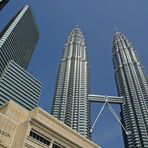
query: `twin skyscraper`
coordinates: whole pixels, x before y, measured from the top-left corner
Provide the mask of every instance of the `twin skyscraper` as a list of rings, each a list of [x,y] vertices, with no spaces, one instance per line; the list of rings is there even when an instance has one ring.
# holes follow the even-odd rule
[[[57,81],[54,99],[53,98],[52,115],[57,118],[84,136],[90,139],[91,137],[91,131],[90,133],[91,126],[90,122],[91,118],[91,108],[90,104],[93,99],[99,102],[105,101],[121,104],[121,121],[128,134],[123,129],[123,135],[126,148],[148,148],[148,80],[140,61],[134,49],[131,44],[125,36],[117,31],[115,33],[112,50],[112,55],[115,72],[115,76],[119,98],[109,97],[107,101],[105,97],[102,101],[98,95],[92,95],[90,91],[88,58],[87,53],[87,49],[83,35],[79,27],[77,25],[69,34],[64,50],[60,65]],[[18,13],[8,24],[3,30],[0,36],[0,105],[2,105],[11,99],[15,101],[29,110],[34,109],[37,105],[41,90],[41,83],[29,74],[26,70],[39,37],[38,29],[31,11],[29,7],[25,5]]]
[[[125,36],[117,31],[115,33],[112,50],[112,55],[114,66],[115,72],[115,76],[119,97],[109,96],[106,101],[106,96],[94,95],[90,94],[89,77],[89,72],[87,54],[87,50],[82,32],[78,27],[75,27],[69,35],[64,50],[60,65],[55,94],[52,110],[52,114],[57,118],[65,123],[89,139],[91,136],[90,129],[90,105],[91,101],[102,102],[107,102],[121,104],[121,121],[124,129],[123,134],[124,139],[126,148],[148,148],[148,84],[147,77],[145,73],[142,65],[134,49],[131,44]]]
[[[125,36],[117,31],[116,31],[113,42],[112,52],[112,56],[114,65],[115,72],[115,76],[118,92],[118,93],[121,98],[115,97],[108,97],[108,101],[104,96],[104,102],[107,101],[111,103],[116,103],[116,102],[121,104],[121,121],[124,127],[123,134],[125,143],[125,147],[134,148],[148,148],[148,84],[147,77],[145,73],[142,65],[134,49],[131,44]],[[90,102],[92,101],[103,102],[101,97],[98,95],[94,95],[90,94],[89,77],[89,69],[87,57],[87,50],[82,32],[78,27],[75,27],[69,35],[64,50],[60,65],[55,94],[52,111],[52,114],[57,118],[65,123],[86,137],[90,138]]]

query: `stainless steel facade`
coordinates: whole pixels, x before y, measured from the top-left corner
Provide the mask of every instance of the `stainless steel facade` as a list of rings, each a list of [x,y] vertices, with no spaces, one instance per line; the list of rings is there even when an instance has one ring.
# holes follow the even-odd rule
[[[115,71],[115,75],[119,96],[123,96],[125,100],[124,99],[124,103],[121,106],[121,120],[125,127],[125,129],[129,132],[127,133],[123,132],[124,139],[126,148],[148,148],[148,83],[147,78],[142,65],[133,47],[126,37],[122,34],[118,32],[117,31],[114,37],[112,52],[113,56],[113,60]]]
[[[13,60],[14,61],[18,64],[25,69],[26,69],[28,65],[35,47],[37,43],[39,36],[39,34],[38,29],[31,11],[29,7],[27,5],[23,7],[18,13],[6,26],[0,34],[0,77],[5,67],[9,61],[9,60]]]
[[[59,70],[56,87],[54,99],[53,103],[52,112],[53,116],[54,116],[86,137],[88,138],[92,137],[90,135],[90,104],[88,100],[89,88],[89,71],[87,57],[87,51],[83,35],[79,28],[77,27],[73,29],[68,37],[68,40],[65,46]]]
[[[13,61],[10,61],[6,67],[1,78],[0,79],[0,106],[6,103],[7,101],[12,100],[16,102],[22,106],[29,110],[31,110],[37,107],[41,91],[41,86],[42,86],[40,82],[32,76],[25,70],[18,65]]]

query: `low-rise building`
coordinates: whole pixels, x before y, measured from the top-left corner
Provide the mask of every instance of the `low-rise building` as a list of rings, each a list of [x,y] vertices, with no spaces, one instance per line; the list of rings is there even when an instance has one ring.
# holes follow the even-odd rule
[[[0,108],[0,147],[3,148],[100,148],[100,146],[99,146],[88,139],[84,137],[66,125],[62,122],[55,118],[51,115],[39,107],[31,111],[29,111],[24,108],[18,104],[17,104],[11,100],[1,107]]]

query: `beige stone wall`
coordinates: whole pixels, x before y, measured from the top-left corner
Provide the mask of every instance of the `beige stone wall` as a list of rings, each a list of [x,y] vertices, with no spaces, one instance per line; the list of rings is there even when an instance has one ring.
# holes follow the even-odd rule
[[[30,112],[25,109],[17,104],[11,101],[10,102],[6,104],[2,107],[0,109],[0,148],[2,147],[13,148],[52,148],[52,143],[60,144],[63,148],[100,148],[100,147],[91,141],[81,135],[77,132],[73,130],[69,127],[55,118],[51,115],[39,107]],[[30,136],[29,135],[31,130],[35,131],[40,135],[46,138],[50,141],[51,145],[49,146]]]
[[[12,146],[12,148],[23,148],[24,143],[25,141],[28,128],[29,124],[29,121],[28,120],[24,122],[19,124],[16,130],[16,132],[14,140]]]
[[[41,134],[45,136],[43,137],[48,137],[48,138],[50,141],[51,143],[52,141],[62,145],[63,147],[74,148],[78,148],[78,146],[75,142],[75,145],[73,142],[69,142],[66,138],[62,137],[61,136],[61,135],[54,132],[53,131],[52,126],[49,125],[48,127],[44,125],[43,127],[43,124],[39,121],[37,121],[34,117],[31,121],[30,119],[30,131],[31,129],[35,131],[36,131]],[[27,140],[33,139],[29,137],[28,138]],[[27,141],[26,143],[28,143]],[[29,136],[29,133],[28,134]]]
[[[32,119],[33,117],[36,121],[37,122],[43,126],[44,126],[50,131],[52,131],[52,133],[54,136],[54,138],[56,138],[60,140],[60,137],[64,137],[63,140],[64,140],[68,143],[73,143],[73,146],[79,147],[90,148],[98,148],[98,145],[95,144],[86,138],[85,138],[82,136],[77,132],[73,130],[69,127],[46,112],[42,109],[41,108],[37,108],[37,110],[36,108],[33,115],[32,113]]]
[[[27,120],[29,113],[29,111],[24,108],[18,104],[17,104],[14,102],[10,100],[9,102],[4,105],[4,106],[0,108],[0,112],[4,114],[8,117],[9,117],[19,123],[23,122],[23,121]]]
[[[17,123],[3,114],[1,112],[0,114],[0,147],[3,147],[1,146],[5,147],[10,148],[13,142],[16,131],[17,125]]]

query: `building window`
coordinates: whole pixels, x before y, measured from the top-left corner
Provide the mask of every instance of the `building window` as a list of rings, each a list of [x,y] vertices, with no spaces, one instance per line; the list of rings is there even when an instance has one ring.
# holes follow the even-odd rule
[[[58,144],[53,144],[52,148],[63,148],[57,145]]]
[[[34,139],[35,139],[40,142],[44,144],[49,146],[50,145],[50,141],[46,138],[33,131],[30,131],[30,132],[29,136],[33,138]]]

